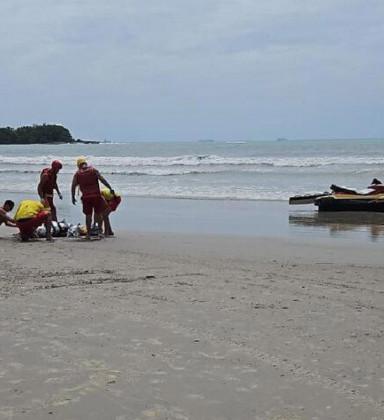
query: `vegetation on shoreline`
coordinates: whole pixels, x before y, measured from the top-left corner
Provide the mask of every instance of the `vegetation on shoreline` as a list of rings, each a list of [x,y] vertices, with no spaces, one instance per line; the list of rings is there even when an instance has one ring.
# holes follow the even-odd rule
[[[0,144],[6,144],[10,145],[17,144],[52,144],[75,143],[97,143],[99,142],[85,141],[79,139],[75,140],[68,129],[60,125],[52,124],[42,124],[44,125],[23,126],[15,129],[11,127],[0,127]]]

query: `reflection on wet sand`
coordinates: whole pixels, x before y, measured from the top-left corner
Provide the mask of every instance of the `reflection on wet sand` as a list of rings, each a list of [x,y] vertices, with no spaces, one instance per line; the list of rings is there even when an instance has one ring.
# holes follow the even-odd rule
[[[365,231],[369,233],[370,238],[374,241],[384,236],[384,213],[360,212],[312,212],[308,213],[289,214],[289,224],[292,225],[304,226],[317,228],[328,228],[331,236],[335,235],[340,232],[351,231]]]

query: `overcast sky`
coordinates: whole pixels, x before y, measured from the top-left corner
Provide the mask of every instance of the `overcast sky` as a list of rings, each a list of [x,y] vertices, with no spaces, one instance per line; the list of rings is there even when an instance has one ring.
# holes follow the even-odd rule
[[[384,0],[109,0],[0,0],[0,126],[14,126],[47,122],[59,122],[69,128],[75,137],[114,140],[157,140],[230,139],[247,140],[287,138],[384,137]]]

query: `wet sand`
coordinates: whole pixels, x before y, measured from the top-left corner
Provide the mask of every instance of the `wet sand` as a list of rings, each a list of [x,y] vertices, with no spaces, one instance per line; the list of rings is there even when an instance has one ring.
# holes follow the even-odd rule
[[[316,239],[317,238],[337,240],[362,244],[375,243],[384,246],[384,213],[362,212],[329,212],[319,213],[314,205],[303,205],[289,206],[287,201],[213,200],[201,200],[166,198],[134,197],[128,196],[123,198],[122,202],[117,211],[111,217],[114,229],[145,232],[210,235],[233,235],[247,237],[256,237]],[[69,197],[64,190],[64,200],[55,198],[59,219],[75,224],[84,222],[81,205],[73,206]],[[10,193],[2,199],[8,198],[14,200],[18,204],[21,199],[37,199],[34,195],[15,193]]]
[[[6,229],[0,227],[0,297],[1,301],[0,336],[0,419],[119,420],[151,419],[228,420],[384,419],[384,263],[381,248],[369,243],[364,245],[302,239],[141,233],[119,233],[118,238],[87,242],[80,240],[57,240],[53,245],[42,241],[24,244],[11,239]]]

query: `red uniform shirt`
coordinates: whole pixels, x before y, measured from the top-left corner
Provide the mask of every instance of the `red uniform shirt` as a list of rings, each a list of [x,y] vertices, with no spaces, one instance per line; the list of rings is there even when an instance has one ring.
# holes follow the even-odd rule
[[[45,176],[44,177],[44,180],[42,186],[42,190],[43,194],[45,194],[52,195],[57,181],[57,174],[50,168],[44,168],[41,173],[41,177]]]
[[[76,181],[79,186],[82,193],[82,197],[84,198],[101,196],[97,172],[94,168],[90,167],[85,168],[87,169],[80,169],[76,172],[75,177]]]

